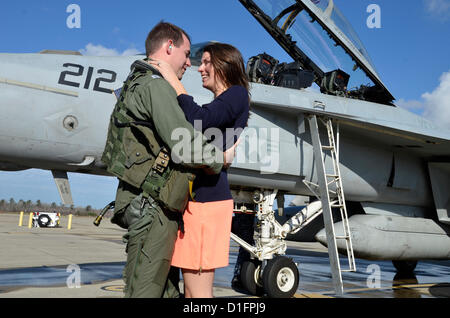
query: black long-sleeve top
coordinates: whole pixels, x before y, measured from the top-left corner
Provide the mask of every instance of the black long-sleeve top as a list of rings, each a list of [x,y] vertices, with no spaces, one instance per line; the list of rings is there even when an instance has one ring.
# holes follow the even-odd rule
[[[217,134],[217,129],[208,129],[211,128],[218,128],[221,132],[222,136],[221,140],[214,140],[214,135],[211,139],[211,142],[218,147],[225,150],[234,145],[243,129],[247,126],[249,115],[249,97],[248,92],[243,86],[233,86],[213,100],[211,103],[200,106],[196,103],[191,96],[183,94],[177,97],[179,104],[185,114],[186,118],[196,129],[200,130],[200,122],[202,131],[208,139],[210,134],[213,135]],[[193,190],[196,202],[207,202],[227,200],[232,199],[227,176],[227,172],[224,168],[218,175],[207,175],[200,171],[194,182]]]

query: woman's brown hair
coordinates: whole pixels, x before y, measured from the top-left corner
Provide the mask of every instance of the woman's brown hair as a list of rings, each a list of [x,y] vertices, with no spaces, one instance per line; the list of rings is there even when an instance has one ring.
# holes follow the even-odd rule
[[[212,43],[205,46],[204,51],[209,53],[211,57],[211,62],[214,68],[217,77],[228,87],[235,85],[243,86],[249,92],[249,82],[246,73],[243,58],[239,50],[232,45],[221,43]]]

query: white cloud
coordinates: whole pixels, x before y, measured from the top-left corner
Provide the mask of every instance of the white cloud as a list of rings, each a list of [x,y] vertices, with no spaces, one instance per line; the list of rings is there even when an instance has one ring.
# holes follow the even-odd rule
[[[439,125],[448,129],[450,129],[450,71],[443,74],[440,79],[440,85],[432,92],[423,94],[422,97],[424,100],[424,117]]]
[[[396,101],[396,105],[402,108],[407,109],[411,111],[423,110],[424,107],[423,102],[412,100],[410,100],[400,99]]]
[[[128,56],[140,54],[141,52],[134,48],[130,48],[122,52],[117,51],[119,50],[107,48],[101,45],[95,45],[91,43],[88,43],[85,48],[79,50],[83,55],[88,56]]]
[[[435,16],[445,21],[449,19],[450,17],[450,0],[424,0],[425,4],[426,10],[434,16]]]
[[[397,106],[419,113],[424,117],[437,125],[450,130],[450,70],[447,72],[442,74],[440,78],[440,83],[438,87],[431,92],[427,92],[421,95],[421,101],[413,100],[408,100],[400,99],[396,102]]]
[[[142,51],[138,51],[138,50],[134,48],[131,48],[126,50],[120,55],[124,56],[128,56],[142,54]]]

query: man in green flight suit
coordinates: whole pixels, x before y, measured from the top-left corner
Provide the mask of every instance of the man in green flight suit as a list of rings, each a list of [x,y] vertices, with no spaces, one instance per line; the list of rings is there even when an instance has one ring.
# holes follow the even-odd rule
[[[110,121],[107,141],[102,158],[108,171],[119,178],[119,183],[112,222],[128,229],[123,239],[127,242],[127,261],[124,269],[125,297],[145,297],[152,298],[167,297],[174,298],[179,297],[179,276],[177,270],[171,269],[170,264],[177,233],[189,192],[189,182],[195,178],[195,169],[202,169],[211,174],[216,174],[233,159],[234,149],[225,153],[207,142],[205,137],[188,123],[177,101],[176,93],[167,81],[146,62],[150,59],[158,59],[169,63],[180,79],[190,65],[190,40],[185,31],[170,23],[160,22],[149,34],[146,41],[147,59],[135,61],[131,67],[131,72],[122,89]],[[171,138],[174,130],[182,128],[191,135],[183,141],[189,143],[182,154],[170,153],[178,141]],[[202,158],[201,162],[195,160],[191,158]]]

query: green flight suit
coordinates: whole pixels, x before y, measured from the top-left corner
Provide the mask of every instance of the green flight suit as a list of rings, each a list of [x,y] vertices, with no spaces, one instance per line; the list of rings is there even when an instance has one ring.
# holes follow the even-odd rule
[[[124,237],[127,242],[127,263],[124,269],[123,277],[126,284],[124,292],[126,297],[134,297],[157,298],[161,297],[174,298],[180,297],[178,288],[179,276],[178,270],[170,267],[174,245],[177,235],[179,215],[175,212],[163,211],[156,202],[145,202],[141,209],[142,199],[142,193],[131,201],[125,213],[134,214],[141,211],[143,218],[129,227],[128,232]],[[168,274],[172,271],[171,275]]]
[[[182,214],[164,209],[150,196],[141,189],[126,182],[120,179],[116,196],[115,209],[115,214],[122,214],[130,225],[124,239],[127,244],[127,261],[123,274],[125,284],[125,297],[144,297],[148,298],[169,297],[179,297],[178,283],[179,279],[178,271],[171,270],[170,263]],[[123,103],[126,107],[127,116],[138,122],[153,122],[153,131],[170,151],[175,147],[180,140],[171,140],[174,129],[183,129],[190,134],[189,142],[191,152],[185,151],[177,155],[178,163],[191,169],[201,168],[210,173],[218,174],[223,166],[223,155],[222,151],[210,144],[202,134],[196,131],[186,119],[184,114],[178,104],[176,93],[169,83],[156,73],[146,62],[136,61],[132,66],[133,72],[137,70],[145,72],[145,76],[140,76],[127,82]],[[107,144],[114,145],[114,150],[105,151],[102,159],[109,167],[115,164],[113,160],[120,160],[121,155],[114,157],[114,151],[121,147],[129,149],[139,149],[139,158],[145,157],[144,139],[128,134],[117,147],[117,132],[111,133],[111,125],[115,124],[112,117],[109,130]],[[128,162],[125,166],[134,169],[132,175],[133,179],[143,179],[148,172],[148,164],[145,171],[140,172],[138,164]],[[193,160],[192,158],[202,158],[201,162]],[[117,104],[112,116],[117,113]],[[145,163],[138,162],[142,167]],[[145,174],[139,177],[139,173]]]

